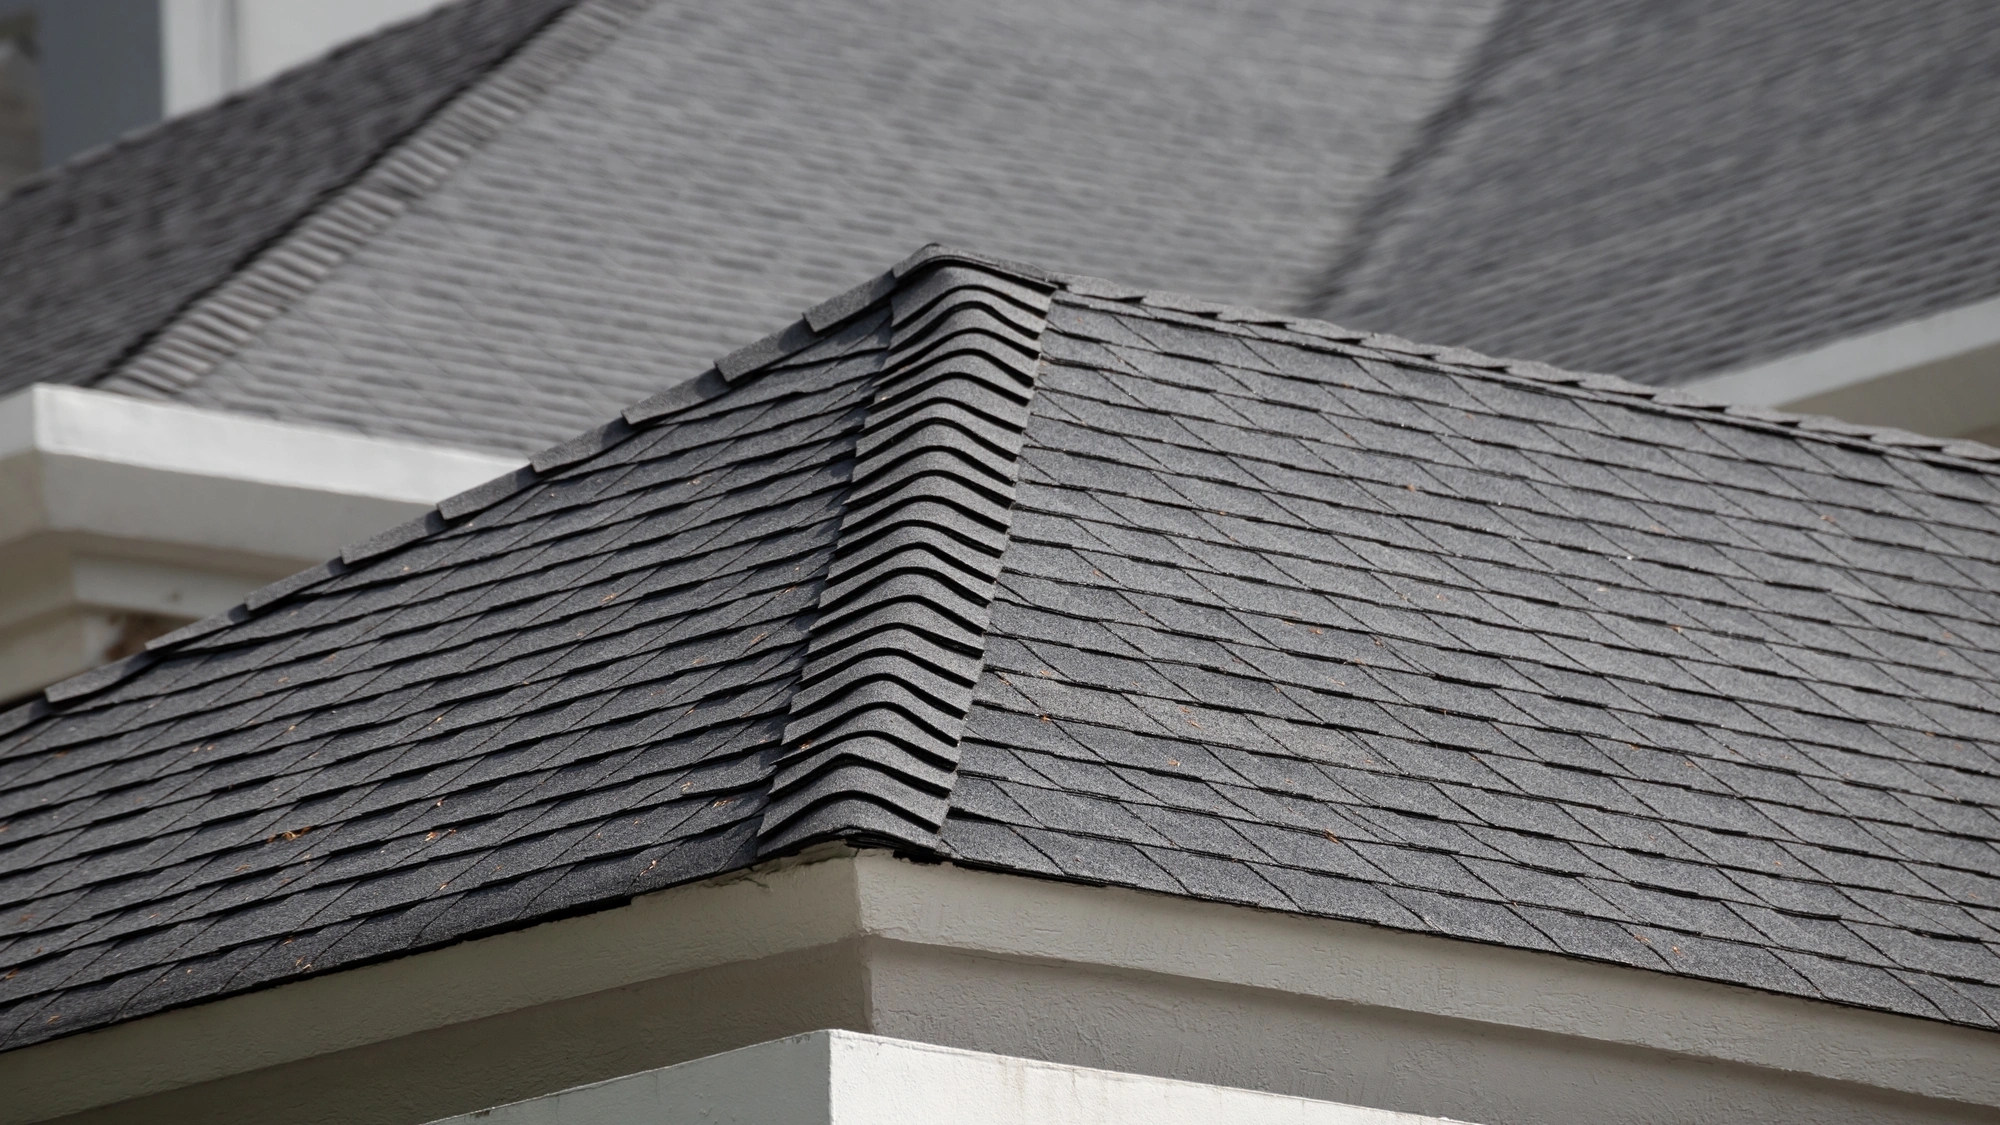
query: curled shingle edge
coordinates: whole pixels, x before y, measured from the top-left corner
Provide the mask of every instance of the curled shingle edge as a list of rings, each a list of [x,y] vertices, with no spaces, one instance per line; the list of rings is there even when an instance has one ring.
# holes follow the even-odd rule
[[[825,838],[872,838],[934,851],[956,777],[959,744],[984,656],[987,616],[1009,531],[1015,482],[1053,289],[1040,276],[969,255],[928,247],[894,272],[890,345],[861,434],[848,499],[760,828],[760,854],[769,855]]]

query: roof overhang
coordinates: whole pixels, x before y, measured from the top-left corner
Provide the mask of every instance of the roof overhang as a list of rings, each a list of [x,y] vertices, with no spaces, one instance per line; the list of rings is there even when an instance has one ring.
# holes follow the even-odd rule
[[[2000,436],[2000,297],[1841,339],[1812,349],[1690,383],[1684,389],[1693,394],[1724,403],[1836,417],[1854,423],[1893,427],[1921,434],[1987,440]]]
[[[145,1018],[0,1054],[1,1123],[32,1122],[92,1109],[92,1120],[421,1122],[822,1028],[841,1028],[957,1048],[1486,1122],[1963,1120],[2000,1107],[2000,1037],[1988,1032],[1552,955],[1167,896],[977,871],[831,846],[724,878],[641,897],[621,906]]]
[[[321,560],[454,494],[517,467],[519,459],[364,436],[150,401],[90,389],[40,384],[0,399],[0,701],[99,663],[119,641],[106,619],[128,614],[169,621],[199,618],[229,608],[251,589]]]

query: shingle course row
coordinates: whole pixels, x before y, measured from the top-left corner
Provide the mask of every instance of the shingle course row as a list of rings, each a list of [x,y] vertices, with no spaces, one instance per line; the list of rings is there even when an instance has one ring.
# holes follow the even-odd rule
[[[1938,508],[1899,499],[1911,478],[1840,453],[1762,465],[1711,432],[1727,429],[1446,372],[1404,373],[1262,339],[1255,364],[1202,382],[1187,358],[1241,364],[1250,344],[1194,342],[1186,325],[1157,326],[1153,309],[1058,306],[966,762],[948,840],[967,860],[1538,948],[1993,1026],[1980,998],[2000,981],[2000,929],[1970,907],[1999,895],[2000,825],[1979,788],[1999,776],[1985,606],[1941,591],[1974,585],[1963,570],[1904,561],[1957,548],[1917,534]],[[1720,484],[1662,448],[1636,462],[1618,455],[1653,440],[1745,469]],[[1830,511],[1871,539],[1821,531]],[[1489,400],[1515,416],[1486,427]],[[1787,503],[1730,504],[1723,491]],[[1992,524],[1960,508],[1960,526]],[[1914,687],[1951,679],[1950,694]]]

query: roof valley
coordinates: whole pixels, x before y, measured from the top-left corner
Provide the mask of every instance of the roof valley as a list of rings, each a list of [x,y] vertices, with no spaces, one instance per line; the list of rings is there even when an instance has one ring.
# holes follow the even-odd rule
[[[959,746],[984,658],[988,613],[1009,533],[1015,485],[1052,289],[978,264],[947,260],[904,277],[891,296],[892,339],[861,436],[847,505],[764,813],[758,848],[765,856],[828,837],[872,836],[935,851],[956,776]]]

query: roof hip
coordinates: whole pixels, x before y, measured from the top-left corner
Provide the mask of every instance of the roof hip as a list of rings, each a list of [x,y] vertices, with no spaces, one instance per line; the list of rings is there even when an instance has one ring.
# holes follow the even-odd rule
[[[760,830],[759,851],[768,855],[827,837],[875,836],[935,851],[956,776],[959,744],[984,657],[988,613],[1009,531],[1014,488],[1053,287],[1038,278],[928,247],[892,274],[890,347],[861,434],[846,510],[818,611]],[[828,305],[859,310],[866,301],[837,299]],[[880,292],[879,280],[855,293]]]

